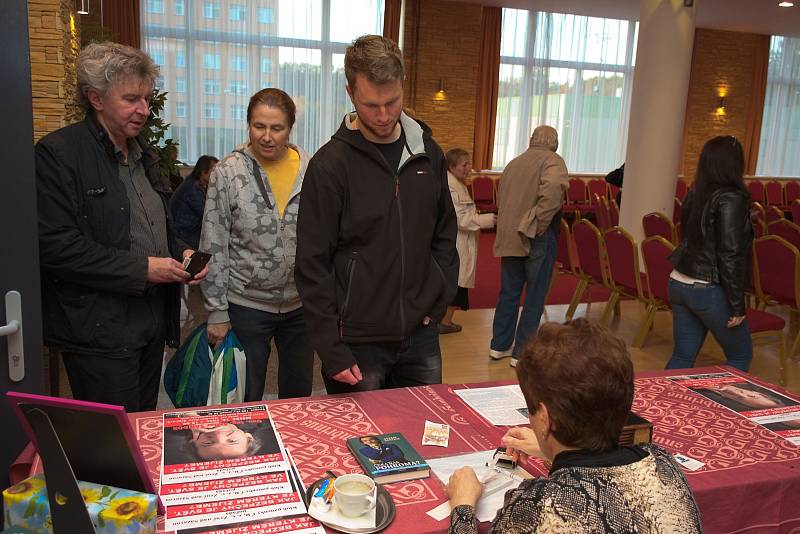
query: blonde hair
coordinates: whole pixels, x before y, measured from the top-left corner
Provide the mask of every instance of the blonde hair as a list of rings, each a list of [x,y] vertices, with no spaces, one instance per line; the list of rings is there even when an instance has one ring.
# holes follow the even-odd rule
[[[153,87],[159,74],[159,68],[147,54],[135,48],[107,41],[99,43],[91,43],[81,50],[77,59],[77,101],[86,111],[91,107],[88,98],[88,91],[93,89],[101,94],[106,94],[112,85],[125,78],[132,77],[139,77]]]
[[[558,147],[558,133],[552,126],[542,125],[534,129],[530,141],[530,147],[543,147],[555,152]]]
[[[403,79],[404,69],[402,53],[396,43],[390,39],[376,35],[363,35],[355,40],[346,50],[344,62],[346,81],[352,90],[355,86],[355,81],[357,73],[363,73],[371,82],[379,85],[391,81]]]

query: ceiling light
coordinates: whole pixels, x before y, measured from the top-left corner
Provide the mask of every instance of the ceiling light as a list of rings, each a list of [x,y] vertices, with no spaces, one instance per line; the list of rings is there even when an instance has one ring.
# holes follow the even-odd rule
[[[790,1],[783,1],[778,4],[779,7],[793,7],[794,5],[794,3]]]

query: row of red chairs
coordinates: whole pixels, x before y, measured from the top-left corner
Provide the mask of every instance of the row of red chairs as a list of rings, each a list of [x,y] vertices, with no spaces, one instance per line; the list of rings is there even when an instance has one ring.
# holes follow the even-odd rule
[[[470,191],[474,202],[479,213],[497,213],[497,204],[496,199],[500,181],[499,176],[496,180],[486,176],[475,176],[470,183]]]
[[[602,231],[585,218],[578,221],[571,227],[562,219],[557,251],[557,265],[561,272],[575,275],[579,281],[568,308],[566,318],[571,319],[586,290],[592,286],[605,287],[611,292],[601,316],[601,322],[608,322],[613,314],[619,315],[619,302],[621,298],[632,298],[644,303],[645,313],[633,342],[634,348],[643,346],[658,310],[669,310],[668,282],[673,266],[667,259],[675,247],[676,236],[651,235],[642,242],[641,252],[645,270],[640,265],[639,247],[629,233],[617,226]],[[772,235],[758,239],[754,245],[754,278],[753,291],[761,303],[775,303],[790,307],[800,313],[800,253],[796,247],[782,237]],[[780,336],[781,381],[785,381],[786,342],[783,333],[785,321],[782,317],[764,310],[763,306],[747,309],[748,324],[754,337],[763,335]],[[800,332],[793,342],[790,354],[794,354],[800,343]],[[662,215],[659,219],[667,228],[671,221]],[[778,252],[773,251],[778,245],[784,248]],[[790,289],[786,280],[795,281]]]
[[[765,182],[761,180],[750,180],[747,184],[748,189],[754,201],[769,206],[776,206],[784,210],[788,210],[790,205],[796,200],[800,198],[800,184],[796,181],[787,181],[784,183],[776,180],[772,180]]]

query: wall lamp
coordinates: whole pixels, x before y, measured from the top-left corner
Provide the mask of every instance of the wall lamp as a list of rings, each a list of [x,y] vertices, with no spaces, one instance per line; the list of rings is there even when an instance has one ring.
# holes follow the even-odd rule
[[[88,15],[89,13],[89,0],[79,0],[79,6],[77,10],[77,13],[81,15]]]
[[[445,84],[443,79],[438,80],[438,90],[434,95],[433,100],[437,102],[445,102],[449,99],[445,88]]]
[[[720,96],[718,102],[717,101],[716,115],[718,116],[722,116],[726,114],[727,97],[725,96]]]

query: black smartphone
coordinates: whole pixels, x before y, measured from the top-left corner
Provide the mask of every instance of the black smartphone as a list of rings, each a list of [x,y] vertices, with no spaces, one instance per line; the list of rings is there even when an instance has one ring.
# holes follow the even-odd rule
[[[211,254],[195,251],[189,258],[187,262],[186,260],[184,269],[194,278],[207,264],[211,258]]]

